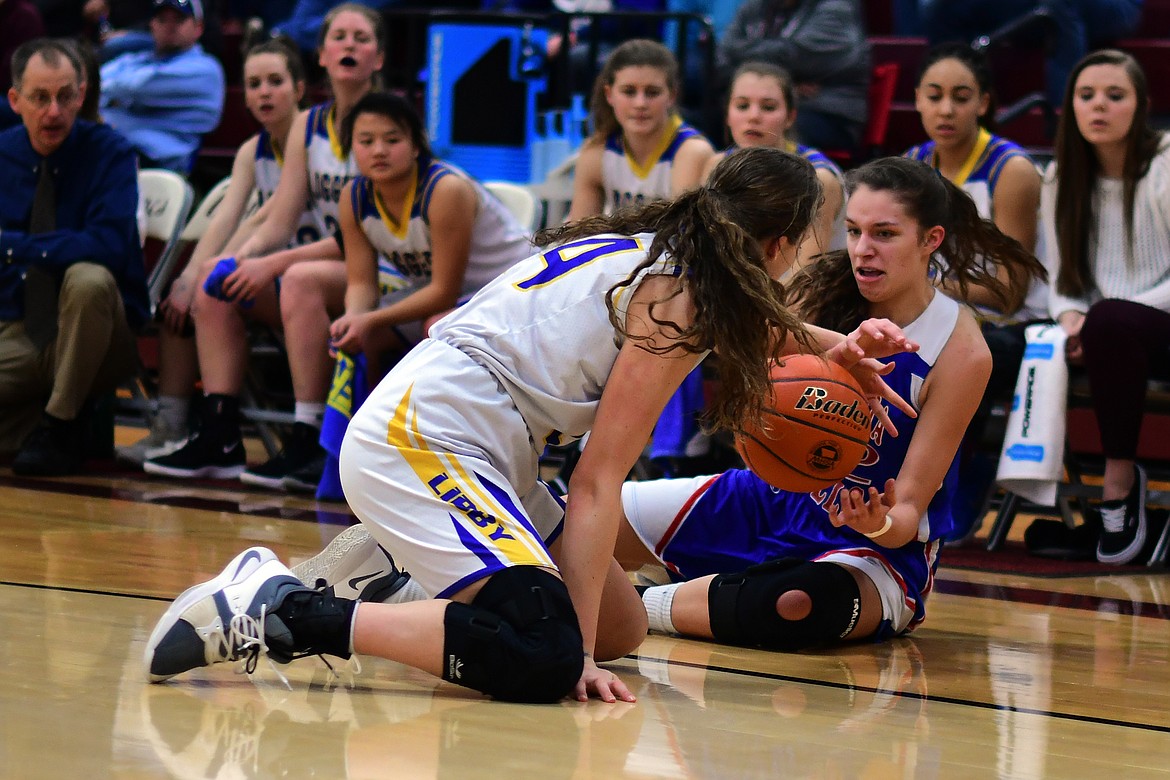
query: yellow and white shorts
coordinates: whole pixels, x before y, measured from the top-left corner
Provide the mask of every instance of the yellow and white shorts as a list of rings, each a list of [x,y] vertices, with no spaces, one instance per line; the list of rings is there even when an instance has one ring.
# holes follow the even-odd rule
[[[407,355],[379,384],[351,420],[340,452],[340,476],[348,503],[373,536],[430,596],[442,598],[510,566],[528,565],[557,569],[546,547],[562,530],[565,504],[538,478],[538,457],[526,423],[506,391],[488,370],[446,342],[427,341]]]

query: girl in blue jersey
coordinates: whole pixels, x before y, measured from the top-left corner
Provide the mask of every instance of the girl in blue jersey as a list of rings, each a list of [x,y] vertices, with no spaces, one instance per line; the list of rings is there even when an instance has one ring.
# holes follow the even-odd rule
[[[934,46],[927,54],[922,65],[916,92],[916,107],[929,140],[906,151],[905,156],[925,162],[972,197],[981,216],[1040,257],[1043,253],[1037,224],[1041,181],[1035,164],[1020,146],[994,133],[995,104],[992,75],[984,56],[963,43]],[[996,273],[1001,282],[1021,285],[1028,291],[1019,308],[1004,311],[995,304],[993,293],[978,286],[969,286],[964,300],[978,307],[981,327],[992,353],[993,368],[983,402],[973,419],[963,461],[957,534],[963,536],[982,518],[998,452],[976,452],[975,447],[981,440],[993,404],[1011,397],[1023,357],[1026,326],[1047,319],[1047,286],[1041,278],[1025,276],[1012,280],[1008,265],[998,264]],[[943,274],[939,283],[952,297],[959,293],[954,280]]]
[[[373,539],[392,551],[430,599],[405,603],[359,602],[305,586],[266,549],[241,552],[220,576],[181,595],[155,628],[144,651],[147,674],[155,682],[203,665],[267,654],[283,662],[308,654],[371,654],[410,665],[501,699],[550,703],[568,695],[634,700],[625,684],[593,660],[618,658],[642,641],[646,617],[627,577],[612,559],[619,518],[621,487],[663,405],[692,367],[711,350],[719,351],[724,391],[711,415],[716,424],[735,427],[743,418],[758,419],[769,390],[768,361],[796,349],[828,349],[829,358],[851,367],[879,410],[882,398],[914,414],[881,380],[877,358],[915,348],[889,321],[867,320],[847,337],[819,329],[807,330],[788,308],[775,278],[789,264],[820,200],[819,185],[809,162],[774,149],[745,149],[726,159],[705,185],[678,198],[572,223],[537,237],[545,250],[517,264],[432,328],[429,337],[391,370],[352,419],[340,456],[345,495]],[[539,481],[539,452],[549,440],[578,438],[590,433],[572,480],[567,508]]]
[[[730,150],[755,146],[772,146],[801,156],[813,163],[825,197],[807,241],[801,248],[798,259],[799,264],[820,253],[845,247],[845,235],[843,219],[844,179],[841,169],[819,150],[798,143],[790,138],[790,133],[797,117],[797,102],[795,86],[790,74],[775,64],[764,62],[748,62],[738,67],[733,76],[726,108],[726,122],[732,145],[729,151],[716,155],[707,163],[704,179]]]
[[[190,311],[204,263],[220,254],[245,217],[249,203],[262,203],[273,195],[279,176],[285,142],[305,90],[304,68],[298,52],[278,40],[269,40],[249,48],[244,61],[244,98],[248,109],[263,128],[243,143],[235,154],[230,182],[182,272],[173,281],[158,308],[164,327],[160,328],[159,409],[149,435],[133,445],[118,448],[118,457],[141,466],[148,455],[156,455],[166,448],[172,449],[186,437],[189,401],[199,372]],[[318,239],[311,212],[303,211],[295,242],[307,243]]]
[[[917,352],[891,356],[885,380],[919,412],[915,420],[892,408],[889,415],[902,435],[892,438],[883,422],[873,426],[868,454],[845,481],[815,493],[792,493],[773,488],[748,471],[730,471],[718,476],[626,484],[623,493],[624,522],[616,554],[627,567],[660,562],[681,582],[650,588],[643,593],[651,628],[732,643],[786,650],[869,637],[884,639],[912,629],[923,619],[942,537],[951,530],[950,493],[955,489],[955,453],[991,370],[991,358],[973,314],[933,286],[932,255],[941,250],[960,289],[979,283],[1006,306],[1019,305],[1020,291],[999,281],[981,262],[980,256],[993,256],[1023,272],[1038,271],[1039,261],[979,216],[970,199],[924,164],[899,157],[876,160],[849,174],[850,195],[846,207],[849,252],[828,254],[793,278],[790,296],[810,322],[846,331],[865,317],[886,317],[921,346]]]
[[[341,250],[334,236],[342,186],[357,173],[351,157],[340,148],[340,124],[354,104],[372,88],[384,58],[382,15],[368,7],[347,2],[331,10],[321,29],[319,60],[328,77],[333,99],[298,115],[291,126],[277,189],[256,215],[261,224],[254,230],[243,224],[223,251],[230,256],[213,259],[200,269],[204,279],[221,260],[235,261],[237,268],[223,279],[217,296],[198,288],[193,303],[199,364],[205,394],[200,427],[180,450],[146,460],[146,472],[178,477],[242,478],[260,485],[279,485],[283,477],[322,455],[317,441],[332,369],[314,350],[299,351],[292,345],[313,342],[325,310],[317,304],[324,288],[340,299],[346,282]],[[296,399],[295,421],[282,453],[246,472],[245,453],[239,431],[239,398],[248,357],[247,318],[284,329]],[[307,203],[314,213],[321,240],[286,250]]]
[[[675,110],[679,89],[679,67],[672,53],[663,45],[652,40],[636,39],[625,42],[613,51],[594,84],[590,107],[594,131],[579,152],[574,175],[574,192],[568,220],[572,221],[626,206],[667,199],[694,187],[702,181],[704,167],[714,152],[709,142],[694,128],[684,123]]]

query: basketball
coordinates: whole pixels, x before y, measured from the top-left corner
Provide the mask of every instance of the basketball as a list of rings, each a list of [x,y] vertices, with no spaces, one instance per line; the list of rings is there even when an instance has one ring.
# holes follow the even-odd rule
[[[813,355],[796,355],[771,368],[771,398],[763,411],[763,427],[746,426],[737,438],[737,448],[747,467],[772,486],[792,492],[811,492],[831,486],[849,474],[861,461],[868,448],[871,417],[869,406],[856,379],[843,367]]]

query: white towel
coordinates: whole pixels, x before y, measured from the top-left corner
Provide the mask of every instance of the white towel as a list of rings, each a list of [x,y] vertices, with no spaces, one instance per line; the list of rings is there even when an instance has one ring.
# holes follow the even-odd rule
[[[1063,480],[1068,384],[1068,370],[1065,355],[1066,334],[1059,325],[1031,325],[1026,330],[1026,348],[1017,383],[998,467],[996,479],[1000,486],[1034,503],[1048,506],[1055,505],[1058,484]]]

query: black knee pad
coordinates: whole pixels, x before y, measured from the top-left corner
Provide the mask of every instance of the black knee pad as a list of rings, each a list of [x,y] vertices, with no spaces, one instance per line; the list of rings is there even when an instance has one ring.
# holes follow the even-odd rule
[[[709,587],[708,606],[713,637],[719,642],[788,651],[798,650],[841,639],[853,629],[860,615],[860,590],[851,573],[842,567],[832,563],[812,563],[791,557],[757,565],[737,574],[716,576]],[[811,612],[801,620],[786,620],[777,613],[777,600],[782,594],[795,590],[806,592],[811,601]]]
[[[443,679],[486,693],[496,699],[523,702],[555,702],[569,694],[580,678],[584,662],[583,639],[576,614],[564,583],[552,574],[531,566],[507,568],[493,575],[469,605],[452,602],[445,612],[445,626]]]

